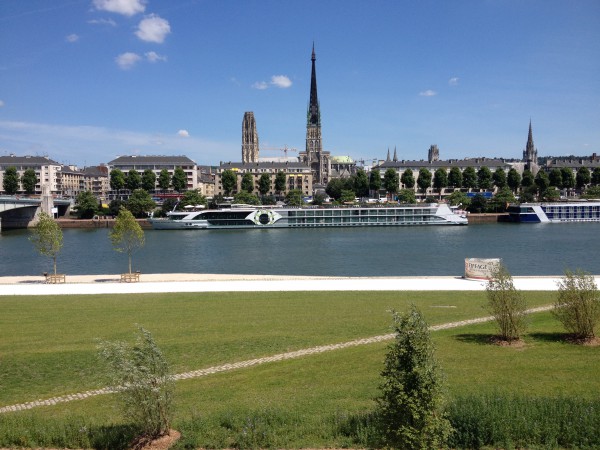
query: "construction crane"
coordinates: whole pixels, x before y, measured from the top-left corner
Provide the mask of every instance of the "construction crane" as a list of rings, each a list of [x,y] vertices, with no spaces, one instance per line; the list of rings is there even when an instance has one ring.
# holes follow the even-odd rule
[[[261,146],[260,151],[264,150],[267,151],[283,151],[286,158],[288,156],[288,152],[295,152],[299,151],[295,148],[291,148],[286,145],[283,147],[262,147]]]

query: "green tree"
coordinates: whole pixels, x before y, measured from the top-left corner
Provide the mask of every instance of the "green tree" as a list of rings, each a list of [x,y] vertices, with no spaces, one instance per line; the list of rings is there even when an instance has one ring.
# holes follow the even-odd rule
[[[588,273],[580,270],[573,272],[567,270],[564,277],[558,284],[558,297],[556,302],[552,311],[553,315],[562,323],[566,330],[574,335],[577,339],[586,340],[590,340],[595,338],[595,330],[600,320],[600,294],[594,280],[594,277]]]
[[[142,175],[141,184],[142,189],[146,190],[147,192],[151,192],[155,190],[156,186],[156,175],[153,170],[149,169],[145,169]]]
[[[57,257],[63,245],[63,234],[61,229],[57,222],[48,214],[42,211],[38,216],[38,222],[32,229],[29,239],[33,244],[36,249],[41,255],[52,258],[54,274],[57,275]]]
[[[421,312],[413,304],[407,313],[393,313],[395,340],[387,349],[380,387],[381,394],[377,399],[377,416],[385,447],[403,449],[434,449],[444,447],[451,433],[452,429],[445,412],[444,385],[444,378],[434,355],[434,349],[430,336],[430,332]]]
[[[397,196],[400,203],[411,204],[416,204],[416,197],[413,189],[401,189],[398,194]]]
[[[252,174],[247,172],[242,176],[241,185],[241,190],[246,192],[251,193],[254,191],[254,180]]]
[[[171,185],[171,177],[168,170],[163,168],[159,174],[158,181],[158,185],[161,190],[165,191],[169,189]]]
[[[18,192],[19,188],[19,177],[17,172],[16,167],[7,167],[4,173],[3,180],[3,188],[4,192],[8,195],[14,195]]]
[[[133,253],[144,246],[145,242],[145,238],[143,230],[130,211],[125,208],[121,208],[115,222],[113,229],[108,233],[114,250],[128,255],[128,263],[129,273],[132,274],[132,257]]]
[[[451,206],[457,206],[461,205],[462,209],[466,209],[470,204],[471,200],[465,193],[459,191],[455,191],[448,197],[448,201]]]
[[[521,183],[521,177],[517,170],[513,168],[512,168],[508,171],[507,178],[507,183],[510,188],[513,192],[514,193],[516,193]]]
[[[312,205],[319,206],[323,205],[323,204],[325,201],[326,196],[322,193],[318,192],[313,195],[312,204]]]
[[[126,203],[126,208],[136,217],[140,218],[148,216],[148,213],[153,211],[156,207],[156,203],[152,199],[149,193],[142,189],[136,189],[130,196]]]
[[[30,195],[35,193],[35,189],[38,182],[37,176],[34,169],[28,167],[24,172],[21,178],[21,183],[26,194]]]
[[[258,190],[261,195],[264,196],[271,190],[271,176],[267,173],[262,173],[259,179],[258,186]]]
[[[572,169],[567,167],[565,167],[561,169],[562,181],[562,188],[569,190],[575,187],[575,177],[574,177]]]
[[[448,184],[450,187],[457,188],[461,188],[462,186],[463,177],[459,167],[452,167],[449,173],[448,178]]]
[[[469,189],[476,189],[477,187],[477,174],[474,168],[471,166],[472,167],[467,167],[463,172],[463,187]]]
[[[245,190],[242,190],[234,195],[234,199],[233,202],[238,204],[260,205],[261,202],[257,196]]]
[[[477,172],[477,184],[480,189],[488,190],[492,188],[492,174],[489,168],[483,165]]]
[[[233,170],[227,169],[222,172],[221,178],[223,189],[225,196],[230,196],[233,191],[237,189],[237,175]]]
[[[354,179],[354,191],[357,197],[369,197],[369,178],[363,168],[359,168],[356,173]]]
[[[506,186],[503,188],[498,190],[498,191],[491,200],[488,204],[488,208],[493,211],[498,213],[506,211],[508,205],[517,201],[512,191]]]
[[[130,169],[127,175],[125,180],[125,184],[126,188],[132,192],[135,190],[140,188],[142,180],[140,174],[134,169]]]
[[[110,185],[112,190],[117,191],[122,190],[125,186],[125,174],[119,169],[117,168],[110,171]]]
[[[109,205],[108,214],[114,217],[116,217],[118,214],[121,208],[126,206],[126,202],[122,200],[118,199],[116,199],[111,201]]]
[[[200,193],[198,189],[190,190],[185,192],[178,205],[178,210],[186,206],[194,206],[199,205],[206,206],[207,202],[206,198]]]
[[[471,200],[471,202],[467,209],[471,212],[474,213],[482,213],[486,212],[488,202],[486,198],[482,195],[480,194],[476,194]]]
[[[384,174],[383,182],[383,186],[389,194],[393,197],[394,194],[398,192],[399,186],[399,176],[397,171],[392,168],[388,168]]]
[[[443,189],[448,186],[448,176],[446,168],[437,168],[434,174],[433,181],[433,185],[440,195]]]
[[[173,407],[174,381],[166,359],[153,338],[150,332],[140,327],[133,346],[123,342],[100,341],[98,345],[98,352],[101,359],[105,362],[106,368],[105,375],[111,385],[120,387],[117,392],[122,405],[123,414],[126,419],[133,422],[139,429],[142,438],[153,439],[169,433]]]
[[[596,167],[592,173],[591,176],[591,184],[595,186],[596,186],[600,185],[600,167]]]
[[[589,169],[586,167],[580,167],[577,172],[576,177],[576,185],[577,189],[582,189],[588,184],[591,182],[591,175]]]
[[[507,186],[507,177],[506,173],[503,168],[499,167],[494,172],[492,178],[493,176],[493,182],[495,186],[499,189],[501,189]]]
[[[544,195],[550,185],[550,181],[548,175],[544,170],[540,170],[537,174],[534,181],[538,189],[539,195],[541,197]]]
[[[561,189],[563,184],[562,179],[562,173],[560,169],[556,168],[553,168],[549,175],[549,182],[550,186],[556,187],[560,189],[560,187]]]
[[[401,181],[405,188],[409,189],[413,189],[415,185],[415,180],[413,172],[410,168],[408,168],[402,173],[401,180]]]
[[[80,219],[89,219],[93,218],[98,211],[99,206],[98,201],[91,191],[81,191],[77,196],[75,202],[77,209],[77,214]]]
[[[581,195],[581,198],[588,199],[600,199],[600,186],[591,186],[593,187],[588,187],[585,191],[583,195]]]
[[[178,192],[184,192],[187,188],[187,175],[181,167],[177,167],[174,171],[171,181],[171,184],[174,190]]]
[[[336,200],[338,200],[341,198],[342,192],[345,188],[345,184],[343,180],[339,178],[332,178],[328,183],[325,190],[327,194],[330,197]]]
[[[281,171],[280,171],[276,174],[275,183],[275,190],[279,195],[286,190],[286,184],[287,178],[285,172]]]
[[[487,297],[488,301],[487,306],[495,321],[498,328],[500,339],[509,342],[519,340],[521,336],[525,331],[527,326],[526,316],[527,306],[525,300],[521,294],[514,286],[512,277],[505,266],[499,262],[493,270],[491,278],[488,282],[486,288]]]
[[[287,194],[285,200],[287,205],[290,206],[298,206],[298,207],[303,205],[302,192],[301,190],[297,189],[291,189]]]
[[[523,172],[521,180],[521,185],[523,188],[527,188],[534,185],[535,183],[535,179],[531,171],[527,169],[526,168]]]
[[[372,169],[369,175],[369,189],[374,192],[374,195],[377,196],[381,187],[382,184],[381,179],[381,174],[379,169]]]
[[[419,174],[417,180],[417,184],[424,194],[426,193],[427,189],[431,186],[432,176],[431,172],[428,169],[424,168],[420,168],[419,170]]]
[[[339,201],[343,203],[354,203],[355,201],[355,192],[351,190],[345,189],[341,191],[341,195]]]
[[[559,200],[560,198],[560,192],[557,188],[553,187],[549,187],[544,193],[542,197],[542,200],[548,202],[554,202]]]

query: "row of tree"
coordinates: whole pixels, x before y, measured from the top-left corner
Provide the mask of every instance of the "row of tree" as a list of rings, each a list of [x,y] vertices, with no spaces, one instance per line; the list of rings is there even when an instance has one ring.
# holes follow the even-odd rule
[[[19,177],[16,167],[8,167],[5,171],[3,178],[3,190],[8,195],[15,195],[19,190],[19,183],[21,183],[24,192],[30,195],[35,193],[37,182],[38,184],[38,179],[34,169],[30,168],[26,169],[21,177]]]
[[[141,175],[137,170],[133,169],[129,170],[126,174],[118,168],[111,170],[110,175],[110,185],[112,190],[119,191],[123,189],[127,189],[133,192],[138,189],[142,189],[148,192],[155,191],[157,186],[162,190],[167,190],[171,188],[178,192],[184,192],[187,188],[187,176],[181,167],[177,167],[174,171],[172,177],[167,169],[162,169],[158,176],[150,169],[146,169]]]
[[[223,189],[226,196],[229,196],[237,190],[237,176],[236,172],[230,169],[228,169],[223,171],[221,178]],[[272,184],[271,175],[267,173],[263,173],[259,178],[257,186],[256,185],[258,191],[262,196],[266,196],[272,189]],[[254,183],[254,176],[250,173],[246,173],[242,176],[241,183],[241,190],[249,193],[253,193],[255,188]],[[274,185],[274,190],[279,194],[285,191],[287,178],[285,172],[279,171],[276,175]]]

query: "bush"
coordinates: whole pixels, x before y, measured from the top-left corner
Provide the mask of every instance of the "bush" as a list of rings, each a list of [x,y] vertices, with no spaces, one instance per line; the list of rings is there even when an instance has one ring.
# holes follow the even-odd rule
[[[168,434],[172,412],[172,400],[174,384],[169,369],[169,365],[149,332],[141,327],[134,346],[121,342],[111,342],[101,341],[98,347],[100,357],[105,361],[108,369],[107,376],[113,386],[117,388],[122,403],[124,415],[132,421],[140,430],[141,436],[148,438],[154,438]]]
[[[383,381],[380,387],[382,394],[377,400],[377,414],[382,437],[386,446],[405,449],[428,448],[438,448],[444,446],[451,432],[451,426],[444,413],[443,378],[434,356],[434,350],[427,325],[420,311],[413,305],[407,313],[401,314],[393,312],[395,340],[389,347],[385,360],[385,367],[382,373]]]
[[[519,340],[521,335],[526,330],[526,312],[527,306],[520,292],[515,289],[512,278],[510,274],[504,265],[500,263],[496,265],[491,278],[486,286],[486,290],[488,301],[488,310],[493,315],[499,330],[500,338],[507,341]]]
[[[577,339],[588,340],[595,338],[595,329],[600,319],[600,296],[593,277],[589,273],[579,270],[574,273],[567,270],[563,279],[558,284],[558,297],[553,309],[552,313],[563,325],[567,331],[573,334]]]

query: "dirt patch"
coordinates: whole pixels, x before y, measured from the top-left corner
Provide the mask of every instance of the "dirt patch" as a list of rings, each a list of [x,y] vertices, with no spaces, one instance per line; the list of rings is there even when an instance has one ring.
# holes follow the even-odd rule
[[[505,340],[498,336],[492,336],[490,339],[490,343],[503,347],[508,347],[520,349],[525,348],[526,344],[522,339],[510,340]]]
[[[571,335],[570,335],[566,337],[566,341],[573,344],[593,347],[600,346],[600,338],[596,337],[592,338],[581,338]]]
[[[176,430],[170,429],[168,434],[159,438],[153,440],[143,439],[139,440],[133,444],[130,448],[132,450],[166,450],[170,448],[182,435]]]

